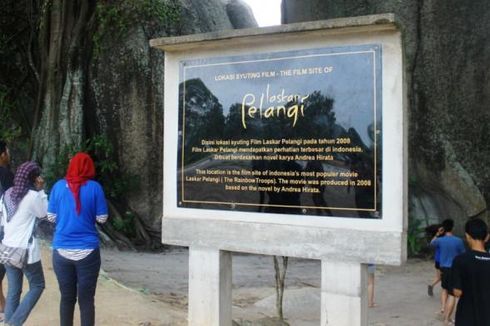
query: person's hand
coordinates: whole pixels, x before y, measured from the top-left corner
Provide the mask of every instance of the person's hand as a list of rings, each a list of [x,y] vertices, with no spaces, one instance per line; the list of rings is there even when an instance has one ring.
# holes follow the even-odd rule
[[[436,236],[438,236],[444,234],[445,231],[443,227],[440,227],[437,232]]]
[[[43,178],[41,177],[43,176],[38,176],[35,180],[34,185],[37,190],[41,190],[44,189],[45,182]]]

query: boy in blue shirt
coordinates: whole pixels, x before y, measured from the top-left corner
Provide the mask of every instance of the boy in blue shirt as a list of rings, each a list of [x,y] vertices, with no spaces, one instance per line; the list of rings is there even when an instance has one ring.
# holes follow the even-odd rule
[[[447,298],[444,310],[444,324],[449,325],[452,321],[451,316],[454,309],[455,301],[453,294],[452,277],[451,270],[454,258],[460,254],[464,253],[465,249],[463,241],[459,238],[453,235],[452,231],[454,226],[454,221],[451,219],[447,219],[442,222],[442,226],[431,241],[431,245],[440,251],[440,265],[441,271],[442,299]],[[445,233],[445,236],[439,238],[437,237]]]

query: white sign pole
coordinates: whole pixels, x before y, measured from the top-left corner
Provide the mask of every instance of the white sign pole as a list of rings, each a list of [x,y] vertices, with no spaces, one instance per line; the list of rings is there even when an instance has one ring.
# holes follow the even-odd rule
[[[324,326],[367,326],[367,295],[366,291],[367,275],[367,265],[363,264],[328,260],[322,260],[321,267],[322,271],[321,294],[321,325]]]
[[[218,326],[232,326],[232,263],[231,252],[207,248],[189,247],[189,309],[188,314],[189,326],[215,325]]]

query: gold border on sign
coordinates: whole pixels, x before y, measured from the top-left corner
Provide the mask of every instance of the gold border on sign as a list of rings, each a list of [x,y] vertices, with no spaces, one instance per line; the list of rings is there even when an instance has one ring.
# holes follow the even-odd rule
[[[181,141],[182,145],[181,164],[181,202],[186,203],[208,204],[231,205],[237,205],[261,207],[273,207],[296,208],[307,209],[305,208],[318,209],[345,210],[348,211],[368,211],[373,212],[377,211],[377,139],[377,100],[376,93],[377,89],[376,84],[377,80],[376,71],[376,51],[372,49],[364,51],[343,52],[323,54],[316,54],[297,56],[293,56],[269,59],[262,59],[230,62],[226,62],[188,66],[181,64],[183,71],[183,76],[182,118],[182,136]],[[253,203],[207,201],[186,200],[184,185],[185,181],[184,174],[184,160],[185,152],[184,148],[185,130],[185,111],[186,69],[214,66],[252,63],[257,62],[263,62],[278,61],[292,59],[318,57],[331,56],[348,55],[363,54],[365,53],[371,53],[373,62],[373,103],[374,125],[373,131],[374,147],[374,163],[373,170],[374,198],[374,208],[366,209],[353,208],[333,207],[306,206],[288,205],[257,204]]]

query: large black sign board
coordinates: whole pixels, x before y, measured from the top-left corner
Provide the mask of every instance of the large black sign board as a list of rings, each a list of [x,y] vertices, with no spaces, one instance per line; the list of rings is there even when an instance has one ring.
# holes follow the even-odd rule
[[[179,207],[347,217],[381,218],[381,137],[382,133],[381,98],[381,70],[382,50],[380,44],[310,49],[304,50],[185,60],[180,62],[179,119],[179,142],[177,188]]]

